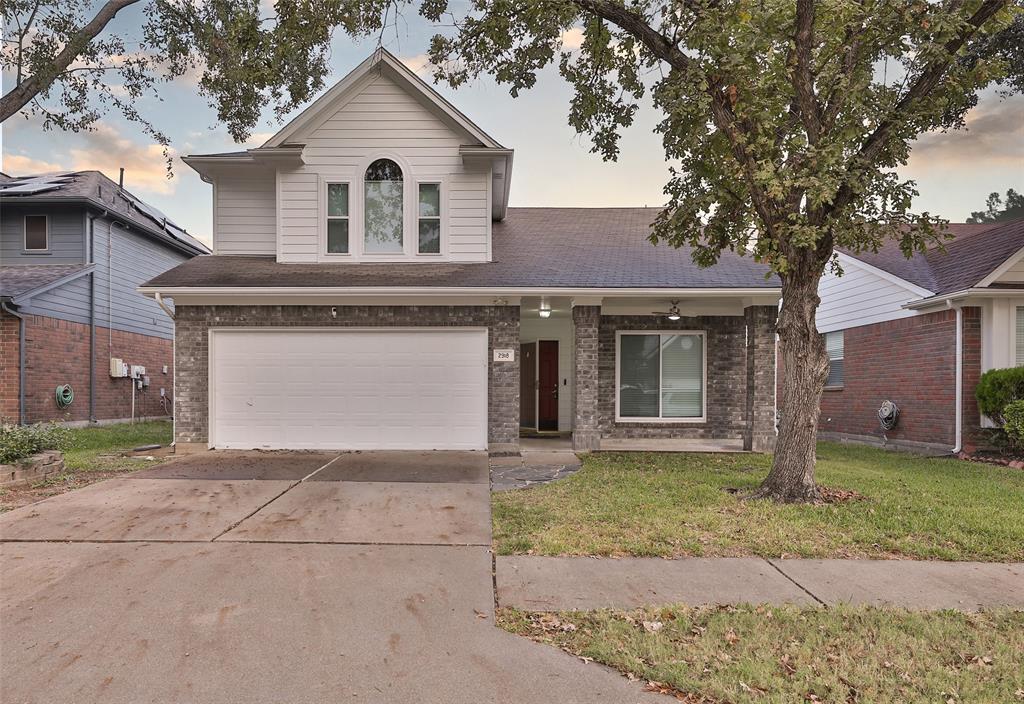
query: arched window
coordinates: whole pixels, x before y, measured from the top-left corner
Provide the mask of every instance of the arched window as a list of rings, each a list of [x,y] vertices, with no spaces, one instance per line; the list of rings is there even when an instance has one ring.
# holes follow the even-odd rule
[[[364,175],[365,202],[364,213],[364,251],[370,253],[401,253],[403,249],[403,225],[404,187],[402,171],[398,164],[389,159],[382,158],[371,162]]]

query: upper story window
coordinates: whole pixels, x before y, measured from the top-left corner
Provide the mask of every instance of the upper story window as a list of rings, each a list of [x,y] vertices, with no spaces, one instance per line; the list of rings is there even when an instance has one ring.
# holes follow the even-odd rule
[[[826,349],[829,361],[829,370],[825,386],[833,388],[841,388],[844,384],[844,332],[842,330],[825,333],[825,339]]]
[[[441,224],[441,200],[439,183],[420,183],[418,187],[418,254],[440,254]]]
[[[48,244],[48,225],[47,216],[43,215],[26,215],[24,219],[24,249],[27,251],[46,251],[49,249]]]
[[[347,183],[328,183],[327,188],[327,254],[349,254],[349,187]]]
[[[364,174],[364,252],[369,253],[402,253],[404,249],[403,235],[404,185],[403,173],[399,165],[390,159],[382,158],[371,163]]]

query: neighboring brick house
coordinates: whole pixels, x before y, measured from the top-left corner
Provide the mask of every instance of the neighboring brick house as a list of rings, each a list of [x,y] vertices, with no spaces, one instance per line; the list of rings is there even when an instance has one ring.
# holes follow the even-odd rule
[[[98,171],[84,171],[14,178],[0,175],[0,418],[7,422],[69,421],[82,422],[170,416],[173,391],[173,322],[157,303],[135,291],[141,282],[209,249]],[[111,358],[121,359],[129,366],[145,367],[147,380],[111,376]],[[56,390],[66,385],[73,390],[73,400],[67,405],[58,404]]]
[[[990,369],[1024,365],[1024,220],[999,224],[949,224],[951,239],[907,260],[895,244],[888,243],[876,253],[837,252],[844,276],[825,275],[819,289],[821,300],[817,320],[833,362],[821,406],[821,436],[942,453],[975,448],[982,424],[974,394],[980,374]],[[901,412],[892,430],[883,429],[876,414],[884,400],[893,400]]]
[[[181,448],[467,449],[516,453],[521,431],[571,433],[577,450],[618,447],[772,450],[774,442],[774,333],[780,285],[761,264],[727,251],[710,269],[695,266],[689,248],[654,247],[647,239],[658,210],[641,208],[508,208],[513,150],[502,147],[386,51],[378,51],[258,149],[184,158],[214,188],[214,256],[194,258],[144,284],[141,291],[176,303],[176,441]]]

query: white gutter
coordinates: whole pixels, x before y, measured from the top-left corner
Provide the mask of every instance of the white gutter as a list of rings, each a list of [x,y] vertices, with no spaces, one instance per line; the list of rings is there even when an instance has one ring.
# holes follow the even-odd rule
[[[952,300],[947,300],[947,306],[954,308],[955,312],[956,337],[955,366],[955,445],[951,451],[954,456],[962,451],[962,427],[963,423],[962,410],[963,382],[963,327],[962,306],[953,304]]]
[[[365,296],[388,297],[417,296],[587,296],[663,297],[676,296],[683,298],[769,296],[781,296],[781,288],[698,288],[694,289],[674,288],[588,288],[456,287],[383,287],[379,286],[341,287],[278,287],[244,286],[220,287],[211,286],[191,287],[171,287],[143,286],[136,289],[140,293],[151,296],[158,294],[171,297],[178,295],[244,295],[267,298],[309,296]]]
[[[948,307],[950,301],[963,301],[969,297],[982,298],[1016,298],[1024,294],[1024,288],[999,288],[974,287],[952,292],[906,302],[900,307],[910,310],[918,310],[946,305]]]
[[[174,313],[167,305],[164,301],[160,292],[155,292],[154,295],[155,300],[172,321],[175,319]]]

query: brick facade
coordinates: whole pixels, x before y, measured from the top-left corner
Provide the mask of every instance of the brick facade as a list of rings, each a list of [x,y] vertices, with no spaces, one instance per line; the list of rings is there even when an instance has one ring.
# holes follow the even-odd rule
[[[573,356],[574,398],[573,449],[583,451],[595,450],[599,448],[601,434],[599,408],[599,362],[600,328],[601,323],[600,306],[573,306],[572,317],[574,328],[574,352]]]
[[[7,421],[16,422],[19,418],[19,392],[20,388],[19,365],[20,354],[19,349],[19,319],[0,311],[0,421]]]
[[[27,422],[58,421],[90,421],[90,381],[89,368],[90,326],[45,316],[25,315],[25,410]],[[109,377],[109,357],[120,357],[128,363],[145,366],[151,381],[149,388],[135,391],[135,417],[165,417],[169,415],[173,394],[172,340],[116,330],[109,334],[106,327],[96,327],[95,392],[95,420],[127,419],[132,417],[132,389],[129,379]],[[8,374],[16,381],[18,377],[17,319],[5,315],[1,332],[3,345],[0,376],[4,381],[0,407],[4,418],[15,420],[18,416],[17,384],[7,385]],[[70,407],[60,409],[55,400],[56,386],[70,383],[76,396]],[[9,319],[14,321],[11,354],[7,354]],[[164,388],[167,396],[166,406],[161,401],[160,388]],[[166,364],[167,374],[161,371]]]
[[[426,326],[475,326],[488,328],[489,391],[488,396],[488,439],[493,452],[514,452],[518,450],[519,416],[519,362],[517,354],[514,362],[493,362],[493,350],[497,348],[519,349],[519,308],[515,306],[338,306],[336,319],[331,316],[331,306],[178,306],[176,310],[178,387],[176,401],[176,441],[183,443],[208,443],[208,332],[211,327],[251,326],[379,327]]]
[[[599,336],[599,389],[598,412],[601,436],[607,438],[650,439],[744,439],[745,448],[770,452],[774,443],[774,383],[775,351],[774,342],[776,311],[775,307],[755,306],[744,316],[711,316],[684,318],[674,322],[649,316],[601,316]],[[706,418],[704,422],[616,422],[616,332],[621,330],[698,330],[706,332]]]
[[[910,448],[949,450],[955,443],[956,314],[954,310],[943,311],[846,329],[844,333],[844,381],[842,389],[827,389],[823,395],[819,428],[824,437],[851,439]],[[974,392],[980,376],[981,358],[981,313],[978,307],[964,307],[963,312],[963,380],[962,415],[964,444],[969,447],[976,441],[980,420]],[[900,408],[899,424],[891,431],[883,431],[876,417],[877,408],[886,399],[894,401]]]

